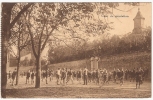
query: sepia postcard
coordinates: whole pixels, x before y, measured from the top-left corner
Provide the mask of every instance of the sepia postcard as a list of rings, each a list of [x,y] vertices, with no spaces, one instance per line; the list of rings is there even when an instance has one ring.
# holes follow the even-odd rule
[[[1,5],[1,71],[1,98],[151,98],[151,57],[152,9],[152,2],[58,2],[50,2],[46,3],[41,2],[25,3],[3,3]]]

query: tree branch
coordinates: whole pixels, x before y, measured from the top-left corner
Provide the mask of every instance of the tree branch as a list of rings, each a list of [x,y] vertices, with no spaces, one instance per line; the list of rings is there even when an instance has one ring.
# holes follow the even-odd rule
[[[32,34],[31,30],[28,24],[27,23],[27,28],[28,28],[31,39],[31,42],[34,55],[35,57],[39,56],[36,54],[36,51],[34,45],[34,39],[33,41],[34,38]]]
[[[13,20],[10,24],[10,30],[12,28],[17,21],[26,10],[27,12],[27,10],[30,6],[34,4],[35,3],[28,3],[27,5],[23,7],[23,8]]]

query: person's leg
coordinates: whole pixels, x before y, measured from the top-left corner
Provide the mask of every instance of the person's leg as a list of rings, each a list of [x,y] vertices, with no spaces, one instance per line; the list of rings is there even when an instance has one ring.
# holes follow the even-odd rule
[[[85,75],[83,79],[84,79],[84,86],[85,84]]]
[[[86,86],[87,84],[87,75],[84,77],[86,78],[85,80],[86,82]]]
[[[50,80],[51,82],[51,76],[49,76]]]
[[[73,85],[73,78],[71,74],[71,79]]]
[[[27,76],[26,78],[26,85],[27,83]]]
[[[59,82],[59,76],[57,74],[57,86]]]
[[[140,89],[141,81],[140,79],[138,83],[139,87]]]
[[[12,79],[12,87],[14,84],[14,79]]]

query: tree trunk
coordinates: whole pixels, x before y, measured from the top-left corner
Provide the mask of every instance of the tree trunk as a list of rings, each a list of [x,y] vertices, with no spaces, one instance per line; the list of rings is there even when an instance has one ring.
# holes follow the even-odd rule
[[[1,60],[2,58],[1,63],[1,77],[2,75],[1,80],[1,94],[2,98],[6,98],[6,93],[7,77],[7,59],[8,49],[8,45],[9,33],[10,29],[9,27],[11,15],[11,9],[12,9],[11,5],[7,4],[3,4],[2,7],[2,32],[1,30],[2,34],[2,46],[1,53],[2,51],[1,56],[2,57]]]
[[[41,59],[39,55],[36,59],[36,75],[35,88],[40,88],[41,84],[40,81],[41,83]]]
[[[2,98],[6,98],[6,91],[7,77],[7,50],[6,46],[7,42],[6,39],[2,38],[2,51],[1,55],[2,53],[1,57],[2,56],[1,60],[2,58],[1,63],[1,77],[2,75],[1,80],[1,94]]]
[[[20,70],[19,72],[20,64],[20,51],[19,49],[18,55],[18,59],[17,68],[17,72],[16,81],[16,85],[18,85],[19,79]]]

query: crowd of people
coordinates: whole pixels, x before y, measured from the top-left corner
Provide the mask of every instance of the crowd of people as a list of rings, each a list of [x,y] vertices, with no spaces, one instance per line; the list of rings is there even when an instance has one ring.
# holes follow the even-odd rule
[[[88,83],[95,83],[96,85],[100,85],[109,84],[110,81],[114,83],[120,84],[121,87],[123,85],[125,81],[136,82],[136,88],[140,88],[140,86],[146,78],[148,78],[149,69],[147,68],[134,68],[130,70],[126,69],[125,70],[122,68],[120,69],[108,70],[104,68],[104,69],[89,70],[85,67],[84,69],[75,70],[64,68],[59,68],[56,70],[42,70],[41,73],[41,79],[42,83],[45,79],[47,84],[47,80],[51,82],[54,78],[56,80],[56,84],[59,85],[67,85],[71,83],[72,84],[74,84],[74,80],[75,80],[79,83],[78,84],[88,85]],[[31,71],[29,70],[26,74],[22,72],[20,75],[22,76],[20,77],[26,76],[26,84],[30,84],[30,80],[32,85],[33,83],[34,85],[34,81],[35,73],[32,69]],[[14,81],[16,76],[16,69],[11,73],[9,70],[8,78],[11,84],[14,85]],[[31,77],[31,81],[30,79]]]

